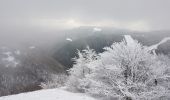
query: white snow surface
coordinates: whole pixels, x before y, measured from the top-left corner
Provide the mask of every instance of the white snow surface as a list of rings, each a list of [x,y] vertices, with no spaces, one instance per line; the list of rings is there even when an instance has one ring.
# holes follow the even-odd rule
[[[136,43],[135,42],[133,38],[129,35],[124,35],[125,40],[127,43],[127,45],[132,46]]]
[[[90,97],[85,94],[79,93],[75,93],[69,92],[63,89],[60,89],[56,88],[58,89],[53,89],[41,90],[27,93],[23,93],[15,95],[0,97],[0,100],[95,100],[94,98]]]

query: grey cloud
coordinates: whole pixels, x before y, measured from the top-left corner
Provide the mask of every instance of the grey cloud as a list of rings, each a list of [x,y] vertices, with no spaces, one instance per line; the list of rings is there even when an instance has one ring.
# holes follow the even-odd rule
[[[16,27],[26,27],[30,26],[34,27],[35,26],[30,23],[31,20],[42,19],[54,19],[58,20],[62,19],[73,18],[77,19],[83,22],[99,22],[105,20],[118,21],[125,22],[142,21],[140,20],[145,21],[151,26],[152,30],[158,30],[160,29],[165,30],[163,29],[169,30],[170,28],[170,23],[169,19],[170,15],[169,12],[170,6],[170,1],[168,0],[1,0],[0,3],[0,21],[1,27],[15,26]]]

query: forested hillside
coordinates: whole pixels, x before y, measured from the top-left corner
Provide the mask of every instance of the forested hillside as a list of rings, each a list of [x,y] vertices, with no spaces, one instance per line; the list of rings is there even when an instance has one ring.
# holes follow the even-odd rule
[[[136,40],[137,40],[144,45],[149,46],[159,43],[160,41],[166,37],[170,37],[169,31],[162,31],[144,32],[132,32],[125,30],[117,30],[108,28],[104,28],[100,31],[96,32],[93,31],[93,27],[82,27],[74,30],[68,31],[69,34],[65,37],[69,37],[73,39],[73,41],[69,41],[65,42],[61,48],[55,51],[55,52],[53,55],[55,59],[65,66],[66,69],[72,67],[73,63],[73,62],[71,59],[78,55],[76,55],[77,49],[79,50],[83,50],[84,49],[88,46],[91,48],[92,48],[98,53],[104,52],[103,47],[108,46],[115,42],[119,42],[123,40],[124,39],[124,35],[130,35]],[[157,53],[169,54],[170,52],[170,41],[160,45],[158,48]],[[79,31],[79,35],[78,33]]]

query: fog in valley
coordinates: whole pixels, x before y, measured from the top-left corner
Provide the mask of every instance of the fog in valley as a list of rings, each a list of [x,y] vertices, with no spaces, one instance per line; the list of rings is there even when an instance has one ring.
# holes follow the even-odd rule
[[[105,100],[161,100],[169,100],[170,98],[170,75],[170,40],[170,15],[169,11],[170,7],[170,0],[0,0],[0,96],[4,96],[37,90],[63,87],[68,88],[65,90],[87,94],[95,98],[94,100],[98,100],[98,96]]]

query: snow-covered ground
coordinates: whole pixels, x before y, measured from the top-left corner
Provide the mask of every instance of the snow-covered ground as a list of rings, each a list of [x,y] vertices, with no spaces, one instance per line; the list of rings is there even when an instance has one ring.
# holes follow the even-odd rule
[[[136,43],[135,42],[133,38],[132,39],[131,35],[124,35],[125,40],[127,43],[127,45],[132,46]]]
[[[63,89],[49,89],[47,90],[41,90],[33,92],[25,93],[23,93],[15,95],[0,97],[0,100],[95,100],[95,99],[84,94],[78,93],[74,93],[66,91]]]

